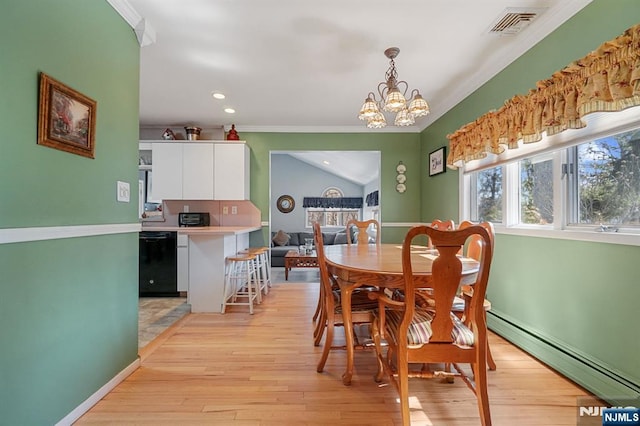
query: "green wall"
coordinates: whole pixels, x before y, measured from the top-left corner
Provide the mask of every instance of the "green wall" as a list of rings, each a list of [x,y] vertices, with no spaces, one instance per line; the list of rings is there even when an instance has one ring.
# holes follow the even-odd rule
[[[496,235],[496,248],[488,293],[493,305],[492,314],[489,319],[491,327],[603,398],[612,401],[625,397],[638,397],[640,393],[640,332],[637,327],[636,310],[640,294],[635,263],[640,256],[640,247],[503,235]],[[503,103],[516,94],[526,94],[536,83],[615,37],[638,22],[640,15],[640,2],[633,0],[594,0],[591,4],[421,133],[423,169],[429,152],[448,142],[446,135]],[[432,178],[425,177],[421,197],[423,221],[429,221],[433,218],[458,218],[458,171],[450,171]]]
[[[376,150],[381,152],[381,183],[380,194],[381,218],[383,222],[418,222],[420,218],[420,193],[421,189],[420,170],[420,141],[419,134],[413,133],[324,133],[320,134],[276,133],[245,133],[241,134],[242,139],[246,140],[251,150],[251,200],[262,213],[262,221],[269,221],[269,180],[270,176],[269,163],[271,151],[337,150]],[[405,227],[383,227],[382,238],[384,242],[401,242],[407,230]],[[407,166],[407,191],[401,194],[396,191],[396,166],[400,160]],[[251,245],[263,245],[268,240],[268,227],[263,227],[262,233],[258,232],[251,234]]]
[[[137,224],[137,170],[139,49],[134,33],[106,1],[55,0],[3,0],[0,15],[0,193],[0,229],[78,225]],[[117,234],[0,244],[0,425],[52,425],[64,417],[137,358],[137,232]],[[95,160],[37,145],[38,75],[40,70],[97,101]],[[129,182],[132,190],[131,203],[116,203],[116,184],[118,180]]]

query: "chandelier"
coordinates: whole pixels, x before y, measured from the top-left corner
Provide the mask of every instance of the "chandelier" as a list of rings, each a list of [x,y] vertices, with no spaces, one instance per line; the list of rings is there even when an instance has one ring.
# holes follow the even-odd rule
[[[377,88],[379,100],[373,92],[369,93],[360,110],[358,117],[361,120],[366,120],[368,128],[383,128],[388,124],[382,111],[396,113],[394,124],[397,126],[409,126],[414,124],[416,118],[426,116],[429,112],[429,107],[426,101],[422,97],[417,89],[412,90],[409,100],[405,99],[408,88],[406,81],[398,81],[394,58],[396,58],[400,51],[398,47],[390,47],[384,51],[385,56],[390,59],[390,65],[385,74],[385,81],[380,83]]]

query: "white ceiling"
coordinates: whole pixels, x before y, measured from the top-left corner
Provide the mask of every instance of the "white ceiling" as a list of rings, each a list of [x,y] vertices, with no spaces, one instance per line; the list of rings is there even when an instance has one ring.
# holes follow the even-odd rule
[[[306,151],[302,152],[288,152],[286,153],[299,160],[326,171],[363,186],[379,178],[380,162],[381,160],[379,151]]]
[[[108,0],[133,27],[146,25],[146,35],[155,36],[155,43],[141,48],[140,91],[140,126],[174,126],[195,125],[201,127],[229,126],[234,123],[242,138],[242,131],[277,131],[358,132],[369,131],[357,117],[357,113],[368,92],[376,90],[390,64],[382,52],[391,45],[401,48],[396,63],[399,79],[408,81],[409,89],[418,89],[431,106],[431,114],[413,126],[402,128],[391,126],[379,131],[400,131],[419,132],[586,5],[590,0],[347,0],[326,0],[311,2],[296,0],[279,0],[275,2],[259,0]],[[530,26],[513,36],[498,36],[488,31],[507,8],[547,8]],[[211,98],[212,90],[227,95],[222,101]],[[223,112],[224,107],[233,107],[237,112],[232,115]]]

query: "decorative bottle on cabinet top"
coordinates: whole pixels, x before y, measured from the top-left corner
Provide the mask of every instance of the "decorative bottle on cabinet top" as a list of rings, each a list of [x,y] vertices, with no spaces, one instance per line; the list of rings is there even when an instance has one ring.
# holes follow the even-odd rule
[[[239,136],[236,130],[235,131],[235,126],[236,125],[232,124],[231,128],[227,135],[227,140],[239,140]]]

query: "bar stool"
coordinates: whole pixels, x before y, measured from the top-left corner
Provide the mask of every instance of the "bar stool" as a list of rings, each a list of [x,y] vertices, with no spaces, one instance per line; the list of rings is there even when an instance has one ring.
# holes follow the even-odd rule
[[[249,306],[249,313],[253,315],[253,303],[261,303],[261,295],[260,284],[257,276],[256,259],[256,255],[247,253],[242,255],[230,257],[226,257],[224,293],[221,313],[225,313],[226,306],[233,305],[245,305]]]
[[[260,290],[266,295],[271,287],[271,274],[269,250],[267,247],[250,247],[240,252],[242,254],[254,254],[256,257],[255,263]]]

